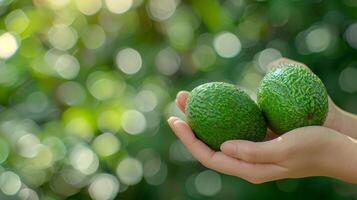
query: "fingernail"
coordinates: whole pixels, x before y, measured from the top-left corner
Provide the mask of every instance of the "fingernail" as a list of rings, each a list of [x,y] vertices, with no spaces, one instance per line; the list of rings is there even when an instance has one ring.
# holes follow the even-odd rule
[[[182,92],[183,94],[183,91],[179,91],[176,96],[176,99]]]
[[[181,124],[186,122],[184,122],[184,121],[178,118],[177,119],[173,121],[173,125],[176,126],[181,123]]]
[[[183,90],[178,92],[176,97],[177,97],[182,94],[184,93],[188,93],[188,91]]]
[[[175,119],[175,117],[172,117],[172,116],[168,118],[167,121],[169,124],[173,124],[172,123]]]
[[[229,154],[233,154],[236,150],[236,145],[231,142],[226,142],[222,144],[220,149],[221,149],[222,152]]]

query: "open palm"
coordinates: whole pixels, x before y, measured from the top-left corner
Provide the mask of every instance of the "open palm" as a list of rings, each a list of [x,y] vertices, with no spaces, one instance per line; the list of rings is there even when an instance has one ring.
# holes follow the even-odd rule
[[[240,177],[252,183],[258,183],[285,178],[294,178],[310,176],[329,176],[352,182],[357,182],[357,169],[353,169],[356,175],[352,176],[348,173],[351,169],[351,165],[357,166],[357,161],[352,161],[346,165],[340,166],[352,156],[357,155],[357,141],[347,135],[350,131],[345,131],[346,135],[338,132],[343,129],[339,120],[339,110],[330,99],[330,107],[327,119],[324,126],[314,126],[299,128],[279,136],[269,131],[265,142],[254,142],[243,140],[233,140],[225,142],[221,146],[221,151],[215,151],[210,148],[200,140],[196,138],[193,132],[187,123],[176,117],[170,117],[168,123],[178,137],[197,160],[205,166],[222,173]],[[177,94],[176,103],[182,112],[184,112],[189,92],[183,91]],[[285,59],[278,61],[282,62],[291,61]]]
[[[305,127],[293,130],[279,137],[273,134],[270,136],[277,138],[261,142],[253,142],[242,140],[234,140],[225,142],[221,147],[221,151],[215,151],[210,148],[200,140],[196,138],[193,132],[187,123],[176,117],[172,117],[167,121],[177,136],[198,161],[207,167],[225,174],[237,176],[253,183],[258,183],[285,178],[294,178],[310,176],[330,176],[353,182],[357,180],[357,177],[345,176],[339,173],[334,174],[336,168],[342,168],[338,165],[348,159],[348,155],[357,151],[344,152],[350,150],[342,150],[347,146],[351,146],[351,142],[355,144],[355,140],[332,129],[326,127],[316,126]],[[189,94],[188,92],[180,92],[177,97],[176,102],[179,108],[184,112],[187,98]]]

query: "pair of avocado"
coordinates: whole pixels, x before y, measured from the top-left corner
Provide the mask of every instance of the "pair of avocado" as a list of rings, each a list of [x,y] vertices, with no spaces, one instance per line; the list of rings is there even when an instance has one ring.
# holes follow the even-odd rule
[[[321,80],[312,72],[301,64],[295,64],[282,63],[277,66],[263,78],[258,89],[257,98],[258,105],[250,98],[248,94],[234,85],[222,82],[212,82],[201,85],[193,89],[187,101],[185,112],[189,124],[197,137],[203,141],[214,150],[219,150],[221,144],[228,140],[235,140],[237,139],[255,141],[262,141],[265,137],[267,130],[267,125],[274,133],[281,134],[300,127],[315,125],[322,125],[326,118],[328,111],[328,95],[325,87]]]

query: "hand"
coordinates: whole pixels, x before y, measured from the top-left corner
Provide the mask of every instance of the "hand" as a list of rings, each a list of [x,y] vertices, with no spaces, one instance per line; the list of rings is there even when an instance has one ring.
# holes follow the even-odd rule
[[[171,117],[168,121],[175,133],[197,160],[207,167],[225,174],[237,176],[253,183],[258,183],[285,178],[295,178],[309,176],[328,176],[338,178],[343,180],[357,183],[357,160],[355,155],[357,155],[357,142],[353,139],[328,128],[315,126],[296,129],[270,141],[262,142],[253,142],[241,140],[229,141],[225,142],[221,147],[221,152],[216,152],[211,149],[201,141],[197,139],[188,125],[183,121],[175,117]],[[179,108],[184,111],[187,98],[189,94],[188,92],[180,92],[176,100]]]

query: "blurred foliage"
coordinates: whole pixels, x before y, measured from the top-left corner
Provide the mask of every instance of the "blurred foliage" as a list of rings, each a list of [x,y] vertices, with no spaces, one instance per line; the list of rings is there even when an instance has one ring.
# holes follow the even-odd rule
[[[171,115],[183,116],[174,104],[175,94],[180,90],[189,90],[201,83],[209,81],[227,81],[246,89],[253,97],[259,81],[265,73],[267,63],[282,56],[306,63],[324,82],[332,99],[346,110],[357,114],[357,0],[351,0],[191,0],[0,0],[0,199],[58,200],[65,199],[175,199],[357,199],[357,187],[336,180],[320,177],[279,181],[258,185],[253,185],[235,177],[226,176],[206,169],[196,162],[171,132],[166,124],[166,118]]]

